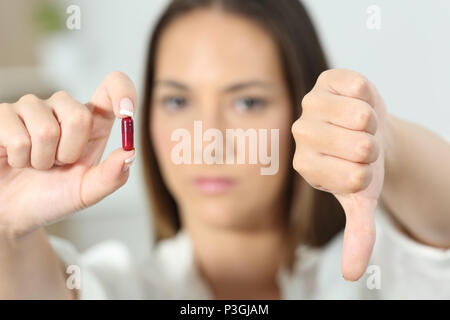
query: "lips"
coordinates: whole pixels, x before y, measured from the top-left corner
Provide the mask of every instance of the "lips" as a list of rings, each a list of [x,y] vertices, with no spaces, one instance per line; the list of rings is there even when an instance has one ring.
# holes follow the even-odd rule
[[[199,177],[195,179],[195,186],[202,192],[208,194],[218,194],[223,193],[231,189],[235,184],[235,180],[230,178],[220,177]]]

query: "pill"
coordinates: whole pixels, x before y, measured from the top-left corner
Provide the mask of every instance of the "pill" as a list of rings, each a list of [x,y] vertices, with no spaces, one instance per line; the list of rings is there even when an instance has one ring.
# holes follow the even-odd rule
[[[132,117],[124,117],[126,118],[122,118],[122,148],[127,151],[133,150],[134,148],[134,128],[133,121]]]

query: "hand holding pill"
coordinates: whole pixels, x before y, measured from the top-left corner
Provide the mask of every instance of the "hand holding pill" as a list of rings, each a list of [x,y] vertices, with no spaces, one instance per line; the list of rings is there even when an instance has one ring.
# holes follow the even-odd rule
[[[65,92],[61,91],[44,100],[32,95],[26,95],[13,104],[0,103],[0,237],[16,238],[41,226],[49,224],[66,216],[94,204],[124,185],[129,175],[129,168],[135,157],[132,122],[137,100],[136,90],[132,81],[122,72],[113,72],[101,83],[87,104],[80,103]],[[114,123],[117,117],[126,124],[126,133],[123,147],[119,147],[100,162]]]
[[[386,122],[386,110],[381,97],[373,85],[364,76],[348,70],[335,69],[322,73],[313,89],[302,100],[302,114],[292,127],[292,132],[296,141],[296,151],[293,162],[294,167],[310,185],[320,190],[333,193],[344,209],[346,217],[342,258],[342,273],[346,280],[358,280],[366,270],[375,240],[375,229],[374,214],[383,185],[384,175],[384,157],[389,134]]]

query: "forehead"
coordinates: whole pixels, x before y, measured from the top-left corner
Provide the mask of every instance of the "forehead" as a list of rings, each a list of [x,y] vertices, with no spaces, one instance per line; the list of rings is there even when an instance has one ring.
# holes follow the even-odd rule
[[[156,78],[169,77],[188,82],[204,81],[225,83],[250,78],[275,80],[281,77],[279,57],[276,46],[270,35],[256,23],[241,16],[214,9],[198,9],[178,17],[162,33],[158,47],[155,68]]]

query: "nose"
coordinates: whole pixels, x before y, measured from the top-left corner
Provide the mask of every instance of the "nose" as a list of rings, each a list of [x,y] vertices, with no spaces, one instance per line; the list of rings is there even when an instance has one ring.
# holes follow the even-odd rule
[[[202,100],[200,107],[197,109],[198,111],[196,119],[202,121],[203,129],[206,130],[210,129],[210,128],[222,130],[224,129],[224,122],[225,122],[223,109],[221,106],[219,101],[213,97],[207,99],[206,98]]]
[[[222,106],[218,98],[211,95],[209,97],[205,96],[201,101],[196,110],[194,130],[197,130],[197,137],[199,133],[203,140],[201,144],[194,144],[194,153],[201,157],[204,150],[204,146],[213,143],[217,143],[221,147],[213,149],[212,156],[221,158],[225,150],[226,145],[223,143],[225,138],[226,124],[225,114]],[[217,131],[220,131],[222,137],[222,141],[215,141]],[[216,150],[221,153],[222,154],[216,154]],[[195,132],[193,136],[196,136]]]

